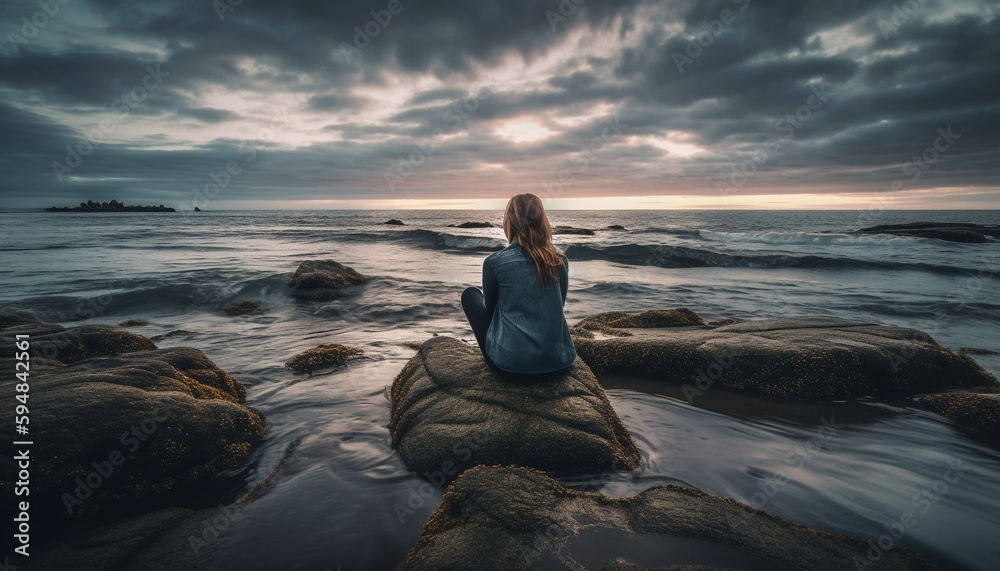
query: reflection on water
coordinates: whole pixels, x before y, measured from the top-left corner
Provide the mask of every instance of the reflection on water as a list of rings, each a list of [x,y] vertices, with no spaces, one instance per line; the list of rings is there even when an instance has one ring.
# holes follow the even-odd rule
[[[665,567],[669,565],[695,565],[725,569],[739,569],[747,571],[788,571],[784,567],[724,544],[697,538],[667,535],[632,534],[615,529],[592,527],[583,530],[569,542],[567,551],[573,554],[574,560],[590,569],[596,569],[616,558],[622,558],[633,564],[648,568]],[[539,569],[568,569],[553,562],[548,565],[541,563]]]

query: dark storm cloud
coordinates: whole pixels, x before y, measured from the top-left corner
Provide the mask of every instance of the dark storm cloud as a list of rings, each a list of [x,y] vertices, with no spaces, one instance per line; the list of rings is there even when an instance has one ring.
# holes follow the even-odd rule
[[[933,143],[938,129],[952,126],[961,139],[919,184],[996,188],[1000,166],[994,159],[1000,144],[1000,3],[990,0],[954,2],[880,1],[723,0],[662,2],[575,0],[340,2],[243,2],[220,11],[208,1],[143,2],[79,0],[16,49],[6,35],[0,54],[0,120],[5,136],[0,146],[0,204],[40,205],[97,192],[183,203],[229,161],[256,157],[219,197],[234,200],[267,199],[492,196],[482,165],[517,165],[499,173],[521,183],[540,185],[556,176],[600,133],[609,114],[629,127],[596,157],[580,180],[603,184],[605,194],[647,194],[673,188],[714,196],[717,181],[790,124],[800,123],[762,167],[754,183],[771,191],[830,188],[878,191],[907,161]],[[61,182],[52,170],[107,119],[112,129]],[[15,1],[0,9],[0,32],[20,34],[22,19],[38,10],[32,1]],[[421,147],[426,155],[417,170],[392,192],[384,180]],[[121,117],[112,108],[130,91],[145,95]],[[152,68],[169,74],[153,90],[137,91]],[[818,89],[828,97],[801,122],[802,112]],[[674,143],[698,148],[691,156],[671,154]],[[276,125],[270,117],[280,109],[288,112],[290,122]],[[430,147],[435,132],[445,137]],[[504,73],[521,65],[525,73]]]
[[[310,98],[307,105],[308,109],[316,111],[327,111],[345,109],[350,109],[363,107],[368,102],[363,98],[355,97],[338,94],[320,94]]]
[[[238,114],[228,110],[209,108],[185,108],[177,110],[177,115],[181,117],[189,117],[205,123],[219,123],[236,120],[242,117]]]

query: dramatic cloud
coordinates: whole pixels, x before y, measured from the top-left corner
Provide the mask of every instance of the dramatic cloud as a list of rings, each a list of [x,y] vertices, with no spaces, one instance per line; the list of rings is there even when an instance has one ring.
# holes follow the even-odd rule
[[[495,198],[526,190],[571,206],[569,198],[662,196],[650,203],[722,208],[761,205],[765,197],[797,195],[804,206],[882,203],[889,206],[997,208],[1000,200],[1000,2],[989,0],[853,0],[829,2],[793,0],[627,1],[572,0],[448,1],[419,0],[331,1],[182,0],[154,2],[107,0],[14,0],[0,7],[0,122],[5,136],[0,144],[0,207],[37,207],[91,199],[165,203],[179,208],[348,204],[339,201],[469,200]]]

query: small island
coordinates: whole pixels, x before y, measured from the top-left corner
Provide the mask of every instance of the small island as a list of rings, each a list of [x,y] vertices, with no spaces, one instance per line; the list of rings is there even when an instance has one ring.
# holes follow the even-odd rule
[[[176,212],[175,208],[166,207],[162,204],[158,206],[145,206],[125,205],[117,200],[113,200],[109,202],[100,203],[88,200],[86,203],[80,203],[80,207],[52,207],[45,209],[49,212]]]

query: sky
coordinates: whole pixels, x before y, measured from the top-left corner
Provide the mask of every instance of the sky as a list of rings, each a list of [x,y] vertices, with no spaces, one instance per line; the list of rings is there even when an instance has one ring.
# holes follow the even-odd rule
[[[179,209],[277,208],[499,208],[516,192],[534,192],[552,208],[1000,209],[1000,0],[769,0],[649,1],[635,0],[381,0],[366,2],[231,0],[126,1],[108,0],[4,0],[0,11],[0,208],[71,206],[87,200],[169,205]]]

